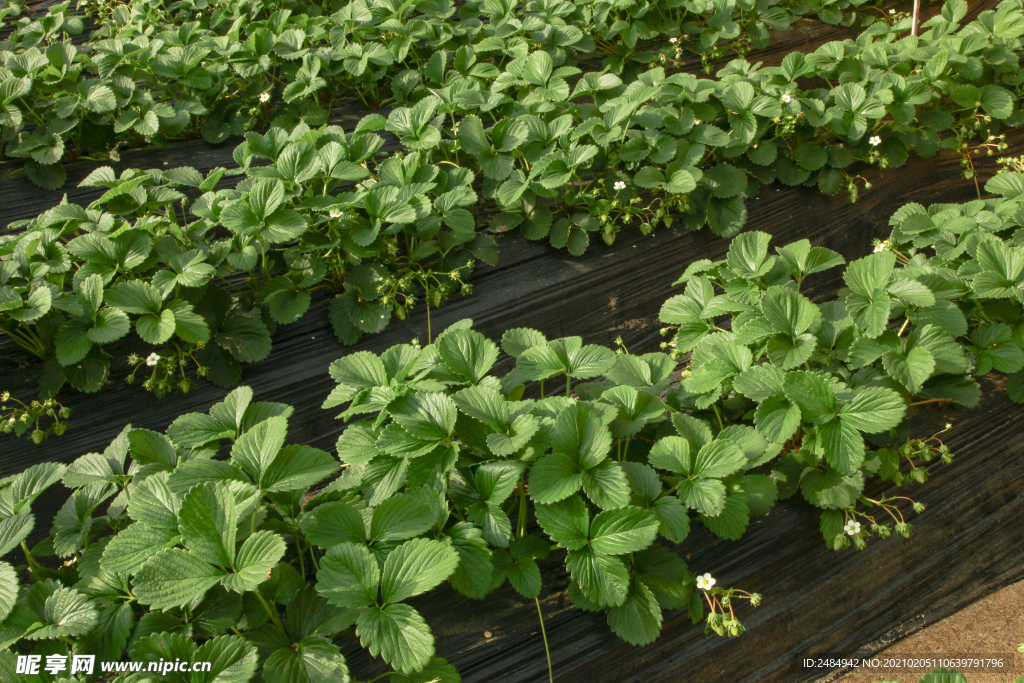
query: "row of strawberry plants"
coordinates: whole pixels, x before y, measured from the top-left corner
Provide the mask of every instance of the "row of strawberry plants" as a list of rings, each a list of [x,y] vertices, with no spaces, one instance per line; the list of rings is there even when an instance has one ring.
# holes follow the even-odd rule
[[[796,16],[813,12],[835,23],[843,19],[840,8],[858,4],[847,0],[814,10],[806,3],[791,3],[794,9],[727,3],[723,7],[663,0],[620,8],[569,3],[465,3],[453,23],[454,6],[423,3],[372,6],[361,0],[330,7],[301,3],[286,7],[271,3],[234,1],[214,4],[135,2],[130,5],[84,1],[78,6],[100,26],[79,46],[69,36],[83,32],[82,17],[68,13],[69,2],[51,7],[44,18],[22,18],[0,48],[0,155],[27,159],[23,168],[32,182],[47,188],[61,187],[67,178],[62,164],[65,159],[118,157],[120,147],[199,136],[214,144],[250,129],[263,131],[270,121],[304,121],[316,126],[325,123],[334,97],[356,93],[367,106],[381,107],[391,90],[398,95],[414,87],[438,51],[467,47],[491,59],[472,65],[473,77],[494,77],[507,62],[533,48],[548,51],[559,63],[574,64],[580,54],[611,54],[609,67],[621,72],[629,61],[650,61],[651,53],[637,50],[637,40],[671,36],[678,45],[710,51],[722,39],[741,51],[745,45],[767,45],[769,25],[785,29]],[[0,22],[13,8],[0,10]]]
[[[864,547],[870,538],[910,534],[905,512],[923,507],[904,496],[871,494],[865,485],[873,477],[899,485],[928,478],[927,461],[953,458],[938,436],[909,438],[908,407],[938,403],[970,409],[981,397],[977,379],[995,370],[1006,374],[1009,397],[1024,403],[1024,245],[1024,174],[1004,173],[992,183],[1006,198],[956,205],[904,206],[892,217],[893,233],[873,254],[848,264],[837,299],[816,305],[799,292],[806,278],[844,264],[841,255],[803,240],[769,251],[769,235],[751,231],[733,240],[726,260],[696,262],[682,274],[685,291],[666,302],[660,315],[672,334],[665,351],[638,355],[521,328],[506,331],[499,346],[461,321],[424,348],[412,343],[344,356],[329,367],[337,385],[323,404],[349,422],[337,441],[337,457],[309,446],[286,445],[290,406],[256,401],[244,386],[204,413],[183,414],[163,434],[127,427],[105,452],[84,455],[69,466],[47,462],[0,482],[0,557],[21,547],[26,565],[0,564],[0,646],[0,673],[20,654],[96,654],[99,659],[211,661],[238,681],[350,680],[337,639],[351,636],[390,666],[393,681],[459,680],[456,671],[435,653],[433,635],[422,615],[405,601],[446,582],[468,598],[483,599],[507,581],[525,599],[538,600],[544,582],[537,562],[556,553],[571,576],[567,594],[580,609],[605,613],[610,629],[634,646],[657,639],[665,610],[685,609],[711,633],[739,635],[736,601],[762,596],[719,586],[707,569],[699,577],[659,539],[683,544],[697,521],[715,535],[735,541],[779,500],[798,496],[821,510],[821,531],[830,548]],[[73,490],[46,538],[31,549],[24,541],[35,525],[32,501],[57,481]],[[503,377],[492,372],[502,350],[516,362]],[[539,390],[539,399],[524,398],[528,386]]]
[[[910,148],[927,157],[945,145],[968,151],[971,138],[983,134],[990,149],[1001,122],[1016,124],[1018,91],[1003,87],[1016,79],[1024,12],[1007,2],[957,32],[964,5],[951,0],[922,36],[908,40],[881,24],[855,42],[831,43],[809,55],[789,54],[781,66],[766,69],[735,61],[715,82],[653,68],[628,85],[612,74],[584,73],[571,92],[565,78],[573,74],[542,50],[512,60],[487,92],[471,73],[472,49],[436,53],[439,71],[411,92],[416,104],[366,118],[347,135],[336,127],[272,126],[265,135],[249,133],[234,157],[246,179],[233,190],[214,190],[226,172],[221,168],[204,177],[193,170],[95,172],[84,183],[111,188],[88,208],[64,203],[2,238],[1,330],[46,362],[41,393],[51,399],[66,380],[81,391],[97,391],[109,377],[109,354],[102,349],[135,328],[142,341],[157,346],[145,367],[156,367],[145,386],[160,393],[192,387],[190,366],[223,387],[238,383],[241,364],[266,358],[274,325],[294,322],[308,309],[315,288],[340,291],[330,307],[331,322],[340,340],[349,344],[405,315],[421,296],[435,307],[453,293],[472,291],[465,281],[477,258],[493,262],[497,251],[472,210],[483,196],[501,209],[490,223],[496,233],[516,226],[525,235],[581,255],[595,230],[610,244],[622,225],[683,222],[728,236],[738,233],[745,219],[744,201],[763,182],[814,184],[827,193],[854,182],[844,169],[857,160],[887,166],[902,165]],[[385,157],[381,128],[397,135],[406,150]],[[841,82],[830,89],[800,90],[798,81],[813,78]],[[179,187],[203,193],[191,206]]]

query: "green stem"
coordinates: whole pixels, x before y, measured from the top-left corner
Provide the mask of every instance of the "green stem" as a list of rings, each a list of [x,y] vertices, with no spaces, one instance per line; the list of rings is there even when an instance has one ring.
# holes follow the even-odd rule
[[[527,503],[525,487],[525,472],[521,477],[519,484],[519,501],[518,524],[518,536],[520,537],[524,536],[526,532],[527,516]]]
[[[41,567],[35,559],[27,545],[25,541],[22,541],[20,545],[25,555],[27,561],[30,566],[34,569],[41,569]]]
[[[264,597],[260,594],[259,590],[253,591],[253,592],[261,603],[274,623],[284,635],[288,635],[284,628],[276,609],[273,609],[267,602]]]
[[[538,613],[548,666],[549,679],[549,683],[554,683],[552,663],[551,662],[550,651],[546,634],[544,619],[538,597],[534,599],[536,604]]]
[[[566,373],[566,396],[571,398],[571,379],[569,373]]]
[[[540,398],[543,399],[544,397],[544,380],[540,380]]]
[[[297,550],[298,558],[300,566],[300,573],[304,581],[306,578],[306,574],[303,555],[304,553],[302,544],[300,536],[296,536],[295,539]]]
[[[374,683],[384,677],[395,674],[397,673],[393,671],[389,671],[389,672],[379,675],[372,679],[370,679],[365,683]],[[354,681],[353,683],[358,683]]]
[[[722,418],[721,413],[717,405],[718,404],[712,404],[712,406],[716,415],[720,430],[724,430],[724,426]]]

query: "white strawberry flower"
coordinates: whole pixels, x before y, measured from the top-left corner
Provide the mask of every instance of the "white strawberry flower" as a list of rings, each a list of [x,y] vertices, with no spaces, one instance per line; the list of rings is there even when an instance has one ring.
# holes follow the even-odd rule
[[[878,134],[869,138],[869,144],[872,146],[878,146],[881,144],[882,140]]]
[[[147,366],[152,367],[156,366],[159,362],[161,358],[157,353],[153,352],[147,357],[145,362]]]
[[[264,92],[259,95],[259,100],[261,103],[265,103],[269,101],[270,99],[270,93],[268,92]]]
[[[788,93],[786,93],[782,95],[780,99],[782,103],[790,103],[792,100],[792,96]]]
[[[673,44],[677,43],[677,40],[679,40],[675,37],[671,37],[669,40],[669,42]]]
[[[875,253],[884,251],[888,249],[889,245],[888,240],[884,240],[877,243],[873,250]]]
[[[844,531],[847,535],[851,536],[855,536],[861,532],[861,524],[853,520],[849,520],[844,527]]]
[[[151,137],[147,135],[145,136],[144,137],[144,142],[149,143],[151,142]]]
[[[894,9],[889,9],[888,12],[890,15],[894,15],[896,14],[896,10]]]
[[[615,191],[619,191],[625,189],[626,185],[625,182],[621,181],[616,181],[613,186]]]
[[[108,155],[110,160],[114,161],[115,162],[119,162],[120,160],[120,156],[117,150],[111,150]]]
[[[709,572],[697,577],[696,584],[697,588],[701,590],[708,591],[715,585],[716,581]]]
[[[695,119],[693,125],[699,125],[702,123],[701,120],[697,119]]]
[[[329,216],[332,218],[338,218],[342,217],[343,214],[341,210],[337,209],[331,209],[329,212]]]

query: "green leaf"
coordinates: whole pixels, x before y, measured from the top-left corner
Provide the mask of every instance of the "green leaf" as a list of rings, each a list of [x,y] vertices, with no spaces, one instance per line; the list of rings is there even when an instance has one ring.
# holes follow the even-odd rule
[[[104,299],[108,304],[117,308],[126,313],[140,315],[150,313],[159,313],[163,306],[162,298],[158,289],[148,282],[137,280],[132,280],[113,285],[104,291]]]
[[[84,636],[94,627],[98,618],[98,613],[89,597],[73,588],[57,588],[54,582],[36,584],[28,590],[21,604],[27,604],[30,610],[35,613],[36,619],[24,637],[29,640],[41,640]]]
[[[778,497],[777,483],[769,476],[759,474],[749,475],[744,476],[743,486],[747,496],[747,503],[751,516],[762,516],[768,514]]]
[[[635,579],[631,582],[628,594],[622,604],[608,609],[608,623],[611,630],[624,640],[634,646],[643,646],[654,642],[660,633],[663,618],[661,608],[650,589],[640,581]]]
[[[580,403],[574,403],[559,413],[551,432],[551,446],[555,454],[567,454],[584,469],[588,469],[600,463],[607,457],[611,444],[612,437],[602,421],[592,409]]]
[[[128,440],[133,459],[139,463],[173,467],[177,464],[177,454],[169,439],[161,433],[143,429],[135,429],[128,433]]]
[[[630,582],[628,571],[622,561],[617,558],[598,553],[589,547],[567,553],[565,563],[572,578],[586,598],[597,605],[605,607],[611,607],[623,604],[627,596]]]
[[[570,456],[560,453],[551,453],[541,457],[530,470],[529,479],[529,489],[531,498],[537,502],[543,504],[556,502],[566,498],[579,490],[582,484],[582,473],[578,465]]]
[[[535,346],[541,346],[547,343],[546,337],[539,331],[527,328],[515,328],[506,331],[502,336],[501,346],[504,351],[511,356],[517,358],[527,350]]]
[[[761,305],[762,313],[775,328],[780,332],[795,338],[807,331],[820,319],[820,310],[811,301],[792,288],[781,286],[773,286],[766,291],[762,298]]]
[[[854,293],[869,297],[884,286],[893,270],[896,260],[896,255],[892,251],[884,250],[851,262],[844,273],[844,280]]]
[[[283,683],[348,683],[350,679],[347,664],[338,647],[323,637],[314,635],[304,638],[296,644],[295,649],[288,647],[280,648],[268,657],[263,667],[263,680],[276,681]]]
[[[345,542],[361,544],[365,541],[365,528],[363,518],[356,509],[344,502],[334,501],[318,505],[313,511],[302,516],[300,520],[300,528],[308,541],[321,548],[328,548]]]
[[[298,288],[291,278],[284,276],[279,276],[268,281],[260,290],[258,299],[259,303],[266,305],[272,318],[280,324],[287,324],[298,320],[308,309],[311,302],[311,294],[308,290]]]
[[[225,574],[222,570],[207,563],[195,555],[180,549],[168,549],[155,554],[136,574],[134,585],[134,593],[141,604],[165,611],[174,607],[179,607],[200,599],[208,590],[221,581]]]
[[[800,425],[801,419],[801,412],[799,408],[783,396],[775,396],[765,400],[757,406],[754,416],[754,420],[757,430],[771,443],[785,443],[795,434]]]
[[[349,608],[367,607],[376,603],[380,578],[380,568],[372,552],[364,545],[352,543],[341,543],[330,548],[320,563],[320,568],[317,574],[317,591],[333,605]]]
[[[225,588],[241,593],[256,590],[258,586],[269,578],[271,571],[283,557],[286,550],[286,544],[279,534],[269,531],[263,530],[249,536],[239,549],[234,564],[236,572],[225,577],[223,581]]]
[[[393,402],[389,408],[394,420],[414,438],[424,442],[438,443],[449,437],[454,428],[457,417],[457,407],[453,400],[445,394],[422,392],[408,395]]]
[[[701,519],[705,526],[716,535],[722,538],[730,540],[739,540],[745,532],[749,521],[749,509],[747,503],[747,497],[745,493],[730,493],[726,498],[722,509],[716,516],[701,515]]]
[[[867,434],[880,433],[896,427],[902,421],[906,411],[906,405],[898,393],[884,387],[868,387],[863,389],[839,410],[839,420]]]
[[[809,171],[815,171],[824,166],[828,159],[828,154],[825,149],[810,142],[804,142],[796,147],[794,154],[794,161],[802,168]]]
[[[264,485],[264,478],[281,451],[287,432],[288,422],[286,417],[275,416],[261,422],[241,435],[235,442],[231,450],[231,459],[235,462],[260,486]]]
[[[801,480],[801,489],[807,500],[818,507],[826,509],[839,509],[851,507],[855,504],[864,486],[863,474],[859,471],[849,475],[844,475],[831,470],[824,472],[817,470],[811,470],[805,474]]]
[[[17,573],[14,568],[9,564],[4,562],[0,562],[0,623],[4,620],[11,611],[18,597],[19,591],[19,583]]]
[[[196,649],[192,662],[207,662],[211,664],[210,670],[193,675],[191,680],[195,683],[246,683],[256,672],[259,660],[256,647],[244,637],[233,635],[224,635],[212,639],[204,643]]]
[[[923,384],[931,375],[935,368],[935,358],[928,349],[923,346],[915,346],[904,355],[890,354],[883,355],[883,365],[888,373],[912,393],[916,393],[920,391]]]
[[[496,569],[494,558],[497,553],[492,553],[480,529],[467,522],[458,522],[448,530],[448,535],[459,557],[459,565],[449,579],[451,585],[462,594],[473,599],[483,599],[490,590]]]
[[[235,545],[239,515],[234,496],[225,482],[203,484],[194,488],[183,498],[179,514],[179,530],[183,543],[193,556],[220,567],[232,567],[235,559]]]
[[[786,374],[784,382],[785,396],[800,409],[803,419],[807,421],[817,423],[831,420],[835,413],[835,396],[831,387],[822,375],[809,371],[794,371]]]
[[[176,533],[176,529],[161,529],[151,528],[140,522],[129,526],[114,536],[104,548],[100,564],[103,570],[113,575],[128,576],[134,575],[152,558],[154,553],[167,544]]]
[[[369,539],[373,543],[387,541],[405,540],[424,533],[433,526],[434,516],[429,506],[420,500],[406,495],[398,494],[386,500],[374,509],[371,521]]]
[[[424,539],[414,539],[403,543],[388,555],[385,561],[381,581],[381,596],[386,604],[395,603],[425,592],[437,586],[454,572],[459,562],[458,553],[450,546],[439,541]]]
[[[34,526],[35,518],[31,512],[24,512],[4,519],[0,520],[0,557],[2,557],[18,546],[31,532]]]
[[[447,333],[438,341],[437,348],[440,357],[454,374],[463,381],[476,384],[481,381],[498,358],[498,346],[479,333],[473,330],[463,329]]]
[[[719,479],[703,479],[691,480],[687,479],[680,482],[677,491],[680,498],[687,507],[698,510],[702,515],[715,516],[721,512],[725,504],[726,493],[724,484]]]
[[[841,474],[850,475],[860,469],[865,457],[865,447],[864,440],[859,431],[848,422],[841,420],[834,420],[818,427],[819,442],[824,450],[824,457],[831,467]]]
[[[768,273],[775,263],[775,257],[768,255],[768,247],[771,237],[768,233],[757,231],[750,231],[737,236],[730,244],[727,259],[728,267],[738,276],[743,278],[754,279],[761,277]]]
[[[703,183],[711,192],[714,197],[725,199],[735,197],[746,189],[747,179],[746,174],[741,170],[729,164],[722,163],[704,171]]]
[[[167,472],[159,472],[135,483],[132,489],[132,496],[128,503],[127,509],[129,516],[151,528],[177,532],[178,524],[177,520],[181,503],[181,497],[169,489],[167,484],[168,476]]]
[[[289,445],[282,447],[262,476],[260,483],[262,490],[270,492],[304,490],[317,484],[337,472],[340,464],[327,452],[304,445]]]
[[[411,606],[404,604],[389,604],[383,607],[374,607],[361,611],[357,619],[356,632],[362,645],[374,656],[381,656],[396,670],[402,673],[410,674],[422,669],[429,663],[434,654],[434,639],[429,627],[420,614]]]
[[[609,509],[620,508],[628,505],[630,498],[630,489],[628,479],[620,464],[606,459],[598,465],[585,471],[581,475],[581,485],[590,500],[603,509]]]
[[[556,543],[569,550],[580,550],[588,544],[590,525],[589,515],[584,501],[578,496],[573,496],[567,499],[553,504],[543,505],[537,505],[535,510],[538,521],[546,534]]]
[[[701,448],[695,460],[692,474],[699,478],[723,478],[747,465],[747,459],[742,449],[733,441],[720,437]]]
[[[445,659],[435,657],[420,671],[408,674],[391,673],[390,678],[390,683],[461,683],[461,678],[454,666],[448,664]]]
[[[603,511],[595,516],[590,531],[590,545],[596,552],[608,555],[619,555],[644,549],[652,543],[658,532],[658,521],[650,511],[633,506]]]

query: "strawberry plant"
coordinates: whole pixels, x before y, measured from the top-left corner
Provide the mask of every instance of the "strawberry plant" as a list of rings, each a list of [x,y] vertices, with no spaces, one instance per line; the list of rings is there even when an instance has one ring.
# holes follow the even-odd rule
[[[785,29],[794,18],[813,12],[836,24],[836,8],[745,9],[734,5],[710,10],[701,4],[671,10],[677,21],[645,26],[646,3],[606,26],[609,8],[600,9],[598,25],[591,24],[591,12],[567,4],[554,12],[525,5],[526,26],[510,20],[513,15],[471,2],[459,14],[475,27],[452,31],[449,11],[404,6],[385,11],[375,21],[369,5],[361,0],[329,8],[310,2],[285,11],[262,3],[236,2],[200,7],[191,3],[135,2],[127,5],[84,0],[76,6],[100,24],[84,43],[70,38],[84,32],[82,17],[70,12],[70,1],[50,7],[42,18],[23,17],[12,24],[8,38],[0,46],[0,108],[0,157],[25,158],[23,170],[34,183],[50,189],[65,183],[63,160],[119,158],[119,148],[200,136],[213,144],[250,130],[263,130],[271,120],[296,119],[322,126],[336,94],[355,93],[367,107],[377,108],[387,100],[390,80],[406,85],[418,70],[430,69],[435,52],[479,45],[489,51],[498,49],[493,40],[503,41],[508,55],[526,50],[529,40],[557,55],[601,53],[587,33],[595,31],[612,41],[625,24],[627,34],[652,39],[685,23],[690,32],[707,20],[719,29],[700,31],[694,49],[714,49],[719,39],[732,41],[731,49],[743,52],[748,44],[767,45],[767,26]],[[614,48],[616,65],[632,59],[647,60],[646,53],[627,37],[628,51]],[[496,64],[479,63],[466,73],[485,78],[497,75]],[[0,23],[21,14],[17,5],[0,10]],[[272,91],[280,105],[271,116]],[[749,26],[757,34],[750,42],[744,30]]]
[[[143,343],[172,344],[144,385],[160,394],[192,387],[188,368],[226,387],[238,382],[241,364],[267,357],[272,329],[301,317],[310,304],[312,290],[328,287],[338,293],[329,313],[337,336],[346,344],[384,328],[393,315],[402,318],[419,300],[438,307],[453,293],[472,291],[466,280],[476,259],[495,260],[495,243],[477,230],[478,218],[469,210],[483,197],[498,204],[492,230],[518,227],[529,239],[544,239],[580,255],[596,231],[610,244],[623,223],[638,222],[643,230],[681,218],[692,229],[704,224],[727,236],[743,227],[744,198],[775,177],[787,184],[814,183],[827,192],[857,185],[845,169],[856,159],[884,166],[900,165],[911,147],[927,157],[947,142],[969,155],[973,136],[993,140],[1000,120],[1015,124],[1015,93],[984,80],[1011,79],[1024,19],[1006,4],[959,31],[976,37],[972,49],[996,64],[991,71],[958,66],[948,55],[962,43],[955,30],[966,8],[953,0],[912,45],[899,39],[900,26],[877,22],[857,43],[830,43],[811,55],[790,54],[781,67],[759,70],[737,60],[715,82],[653,68],[628,85],[612,73],[580,73],[577,67],[558,66],[546,49],[515,56],[500,70],[477,69],[474,48],[435,52],[421,76],[405,78],[390,116],[369,114],[348,134],[331,125],[314,129],[286,116],[264,134],[249,133],[234,157],[246,179],[233,190],[215,189],[227,173],[220,168],[203,177],[191,169],[122,172],[101,167],[84,182],[110,190],[89,208],[62,204],[3,238],[5,333],[47,364],[42,394],[47,399],[66,381],[82,391],[97,391],[109,375],[109,353],[102,348],[135,330]],[[919,55],[938,50],[923,67],[893,81],[877,65],[876,55],[889,54],[882,66],[902,70]],[[841,86],[800,92],[794,82],[811,77],[837,79]],[[398,137],[406,151],[383,160],[382,128]],[[914,101],[899,101],[889,83],[906,80]],[[303,66],[312,84],[316,68],[303,52]],[[229,296],[213,280],[236,290]],[[571,91],[565,79],[580,75]]]
[[[172,653],[184,660],[214,659],[240,676],[307,681],[312,666],[347,681],[349,673],[336,641],[349,636],[387,662],[397,680],[458,676],[435,652],[430,625],[406,600],[446,582],[471,599],[483,599],[505,583],[540,609],[543,565],[563,560],[570,577],[568,596],[581,609],[603,613],[611,630],[635,646],[657,639],[665,610],[684,608],[711,633],[739,635],[738,600],[759,604],[761,595],[719,585],[706,566],[694,573],[669,546],[685,543],[695,523],[724,539],[741,540],[751,520],[797,494],[821,511],[821,531],[829,548],[864,547],[871,537],[910,534],[905,514],[922,507],[905,496],[873,493],[872,477],[901,486],[928,478],[922,462],[953,457],[939,436],[911,437],[907,411],[943,404],[970,410],[980,399],[979,376],[1004,372],[1009,398],[1024,403],[1019,239],[1024,174],[1007,170],[989,181],[987,189],[1004,197],[959,205],[905,206],[892,216],[893,234],[873,254],[847,264],[838,298],[817,305],[800,292],[805,279],[845,263],[840,255],[802,240],[770,251],[770,236],[754,231],[735,238],[725,260],[693,262],[679,280],[685,291],[665,302],[661,315],[673,337],[664,351],[637,355],[522,328],[507,330],[498,346],[463,321],[443,331],[429,345],[400,344],[379,355],[364,350],[341,357],[329,367],[337,385],[323,404],[347,421],[334,455],[306,446],[286,445],[290,406],[252,401],[252,391],[242,386],[206,413],[183,414],[163,434],[127,427],[103,454],[87,454],[70,465],[42,464],[0,482],[0,554],[21,548],[26,565],[0,564],[8,576],[0,604],[0,640],[17,652],[67,653],[69,647],[145,661]],[[47,538],[32,548],[24,542],[34,525],[33,500],[58,481],[73,490]],[[502,351],[515,362],[503,377],[492,371]]]

